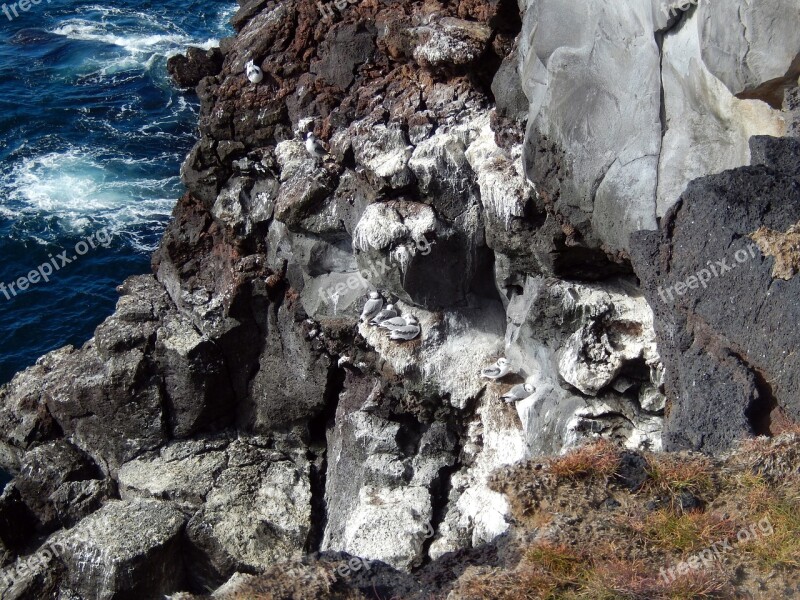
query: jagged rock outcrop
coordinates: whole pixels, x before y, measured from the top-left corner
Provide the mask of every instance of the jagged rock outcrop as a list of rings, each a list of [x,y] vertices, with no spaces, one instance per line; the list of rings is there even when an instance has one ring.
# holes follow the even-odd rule
[[[67,598],[140,598],[218,588],[216,598],[289,560],[317,586],[331,565],[360,558],[375,563],[348,579],[362,591],[418,597],[455,579],[465,565],[501,562],[510,506],[491,484],[492,472],[533,456],[560,453],[588,438],[611,438],[633,450],[660,449],[665,418],[665,446],[717,451],[742,435],[772,431],[780,420],[800,418],[790,396],[798,389],[788,349],[793,279],[770,279],[774,260],[791,272],[797,165],[786,148],[757,138],[750,152],[745,145],[751,133],[779,134],[794,128],[796,96],[787,93],[786,110],[764,102],[792,82],[794,41],[787,27],[776,30],[783,51],[762,60],[767,43],[758,11],[699,8],[671,16],[658,1],[589,2],[579,11],[566,0],[515,3],[504,0],[465,0],[451,5],[352,3],[325,20],[312,0],[250,0],[232,20],[238,34],[204,57],[194,50],[169,64],[178,85],[195,85],[201,103],[198,141],[181,168],[187,192],[178,202],[152,263],[154,275],[129,278],[114,312],[83,347],[57,349],[0,389],[0,465],[17,475],[0,499],[0,522],[25,524],[0,531],[0,551],[10,599],[58,593]],[[656,299],[662,276],[676,283],[761,228],[768,254],[741,288],[708,289],[668,306]],[[420,322],[420,336],[402,343],[357,317],[372,290]],[[68,550],[19,575],[32,550],[53,539]],[[729,58],[704,46],[711,39],[749,58],[743,71],[722,76]],[[508,357],[513,371],[496,382],[481,377],[481,368]],[[312,131],[329,146],[327,157],[310,156],[302,139]],[[522,382],[534,387],[528,398],[506,405],[501,396]],[[688,180],[749,162],[762,163],[693,183],[679,201]],[[264,69],[264,81],[251,85],[242,71],[250,59]],[[745,312],[710,304],[727,294],[749,304]],[[768,15],[789,11],[781,0],[769,0]],[[325,587],[348,598],[349,586]]]
[[[722,451],[744,436],[777,434],[800,417],[797,392],[799,367],[793,351],[797,329],[787,325],[795,320],[798,277],[776,278],[773,270],[780,260],[800,260],[797,244],[787,247],[788,254],[766,255],[753,236],[762,226],[777,232],[787,232],[800,221],[800,189],[797,165],[798,141],[754,137],[753,152],[761,164],[693,181],[662,224],[660,231],[635,234],[633,249],[634,262],[655,315],[659,347],[666,366],[665,388],[670,405],[663,435],[667,449],[688,448],[712,452]]]
[[[773,0],[756,9],[745,2],[716,3],[709,1],[678,3],[661,0],[631,0],[610,5],[600,0],[570,6],[559,0],[528,2],[524,29],[532,35],[520,39],[520,74],[530,105],[526,143],[526,172],[545,202],[569,229],[568,236],[587,249],[604,249],[610,252],[626,251],[631,232],[656,228],[656,218],[664,215],[691,179],[749,163],[747,140],[752,135],[782,135],[787,130],[779,111],[784,87],[796,85],[800,42],[790,21],[797,18],[797,6],[790,0]],[[778,95],[781,101],[771,107],[760,100]],[[775,15],[782,15],[782,26],[774,29]],[[780,52],[772,53],[770,47],[780,45]],[[537,235],[551,235],[545,229]]]

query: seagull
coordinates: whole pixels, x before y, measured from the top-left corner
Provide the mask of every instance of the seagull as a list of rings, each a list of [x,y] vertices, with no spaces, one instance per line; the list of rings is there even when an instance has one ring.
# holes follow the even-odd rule
[[[522,400],[530,396],[536,389],[529,383],[515,385],[505,394],[500,398],[507,403],[510,403]]]
[[[393,328],[390,333],[390,340],[401,340],[406,341],[411,340],[419,336],[421,329],[417,320],[413,315],[404,317],[405,325]]]
[[[376,292],[371,292],[369,298],[365,304],[362,311],[361,316],[361,321],[368,321],[380,312],[383,305],[383,298]]]
[[[253,60],[251,60],[245,65],[246,73],[247,77],[250,82],[256,84],[260,83],[263,79],[263,73],[262,69],[255,65]]]
[[[395,309],[393,304],[388,304],[385,308],[372,318],[371,323],[373,325],[378,325],[384,321],[398,316],[398,313]]]
[[[511,372],[511,367],[507,359],[501,356],[492,366],[482,369],[481,376],[488,379],[497,380],[502,378],[510,372]]]
[[[389,330],[393,330],[399,327],[403,327],[407,325],[407,317],[401,316],[396,316],[396,317],[385,319],[379,323],[379,327],[383,329]]]
[[[306,136],[305,146],[310,155],[318,159],[323,159],[328,156],[328,154],[322,142],[317,138],[313,132],[308,132]]]

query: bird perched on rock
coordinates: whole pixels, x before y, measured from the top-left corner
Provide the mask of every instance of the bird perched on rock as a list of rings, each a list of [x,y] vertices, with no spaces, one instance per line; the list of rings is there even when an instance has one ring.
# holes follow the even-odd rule
[[[482,370],[481,375],[484,378],[495,380],[501,379],[511,371],[511,365],[505,357],[501,357],[492,365]]]
[[[263,79],[263,72],[261,68],[255,65],[253,60],[251,60],[245,65],[246,75],[250,82],[256,84],[260,83]]]
[[[396,340],[407,341],[416,338],[421,332],[421,328],[417,320],[412,314],[408,316],[404,317],[405,325],[391,328],[390,333],[390,340]]]
[[[398,316],[398,313],[395,309],[394,304],[389,304],[375,315],[371,320],[371,325],[380,325],[384,321]]]
[[[531,384],[525,383],[516,385],[510,389],[507,393],[502,396],[501,399],[508,403],[516,402],[524,399],[530,396],[536,389]]]
[[[398,316],[386,319],[385,319],[379,323],[379,327],[390,331],[398,327],[402,327],[407,325],[406,317],[402,316]]]
[[[328,154],[322,142],[317,138],[313,132],[308,132],[306,136],[305,146],[308,152],[315,158],[320,160],[326,158]]]
[[[383,299],[378,292],[371,292],[369,298],[366,302],[361,313],[361,321],[368,321],[380,312],[383,306]]]

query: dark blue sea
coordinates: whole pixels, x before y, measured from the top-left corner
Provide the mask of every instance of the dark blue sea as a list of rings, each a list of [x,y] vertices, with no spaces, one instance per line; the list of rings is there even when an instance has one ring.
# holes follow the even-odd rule
[[[180,164],[196,138],[197,100],[172,88],[166,72],[167,58],[191,45],[210,47],[233,32],[228,23],[236,8],[235,0],[164,0],[152,3],[116,0],[112,3],[43,0],[11,21],[0,11],[0,321],[3,330],[0,348],[0,384],[9,380],[15,372],[33,364],[38,356],[66,344],[80,345],[92,335],[95,327],[112,312],[117,296],[115,289],[128,275],[149,272],[149,256],[156,246],[182,188],[178,175]]]

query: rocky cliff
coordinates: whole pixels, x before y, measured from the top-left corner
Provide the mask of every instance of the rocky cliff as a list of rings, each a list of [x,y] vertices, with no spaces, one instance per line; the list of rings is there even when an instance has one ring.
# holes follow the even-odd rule
[[[0,390],[0,465],[17,475],[0,498],[2,598],[153,598],[182,591],[230,593],[246,575],[272,572],[289,559],[298,578],[347,564],[354,587],[326,580],[315,597],[368,593],[411,597],[431,589],[444,593],[463,565],[501,563],[511,515],[507,496],[489,482],[494,471],[532,457],[560,453],[593,438],[607,438],[629,449],[726,451],[740,438],[778,433],[800,420],[796,316],[800,168],[797,135],[800,10],[793,0],[672,3],[655,0],[532,0],[518,4],[504,0],[331,3],[251,0],[232,19],[238,34],[210,52],[194,49],[170,62],[176,85],[195,89],[202,103],[198,138],[181,171],[187,189],[153,259],[153,272],[122,283],[117,308],[83,347],[53,351]],[[420,336],[397,341],[358,316],[371,291],[419,321]],[[496,381],[481,378],[481,370],[505,356],[512,373]],[[328,146],[323,156],[310,154],[303,139],[311,131]],[[522,382],[533,391],[509,405],[500,398]],[[264,72],[259,84],[244,76],[249,60]]]

